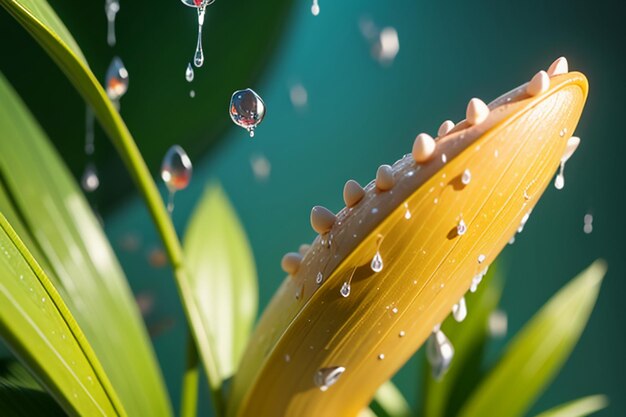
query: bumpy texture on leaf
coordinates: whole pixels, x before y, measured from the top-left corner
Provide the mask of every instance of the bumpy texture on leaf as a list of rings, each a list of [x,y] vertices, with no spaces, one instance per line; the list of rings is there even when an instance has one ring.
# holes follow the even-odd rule
[[[490,104],[491,112],[485,121],[477,125],[462,122],[443,138],[439,138],[430,162],[417,165],[409,154],[393,165],[396,184],[391,191],[378,191],[373,183],[366,187],[366,195],[354,208],[342,210],[329,233],[316,239],[295,274],[285,280],[260,320],[235,380],[229,405],[229,416],[308,416],[331,415],[354,416],[366,405],[380,384],[391,377],[427,338],[435,325],[443,321],[453,306],[469,288],[473,277],[489,265],[514,234],[522,219],[535,205],[552,178],[582,111],[587,92],[587,81],[582,74],[575,72],[552,77],[549,90],[531,98],[522,86]],[[324,392],[313,384],[317,369],[341,365],[346,369],[337,382]],[[384,265],[380,272],[374,272],[370,264],[378,249]],[[349,297],[343,297],[339,291],[346,282],[352,282]],[[465,185],[461,178],[465,170],[471,170],[471,181]],[[468,229],[459,236],[457,226],[463,220]]]

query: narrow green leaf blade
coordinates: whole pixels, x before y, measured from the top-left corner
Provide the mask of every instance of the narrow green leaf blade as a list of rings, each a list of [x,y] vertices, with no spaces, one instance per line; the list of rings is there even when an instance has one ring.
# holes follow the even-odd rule
[[[545,411],[535,417],[584,417],[590,415],[607,407],[608,405],[608,399],[603,395],[595,395],[578,399]]]
[[[65,417],[67,415],[54,400],[38,383],[19,362],[12,360],[2,360],[0,363],[0,408],[5,416],[16,417],[31,417],[36,416],[57,417]]]
[[[473,417],[491,415],[516,417],[524,414],[559,370],[577,342],[587,322],[595,303],[606,268],[604,261],[596,261],[552,297],[520,332],[509,345],[504,355],[485,379],[460,412],[460,417]]]
[[[117,390],[130,415],[170,416],[171,411],[163,381],[151,345],[127,282],[103,231],[81,192],[43,132],[25,106],[0,73],[0,129],[3,135],[0,148],[0,208],[34,252],[48,275],[58,288],[89,340]]]
[[[225,380],[234,374],[250,334],[256,314],[258,294],[256,271],[252,252],[243,228],[225,194],[221,187],[215,184],[208,186],[190,221],[185,234],[184,247],[189,273],[190,286],[195,297],[195,301],[201,312],[202,324],[212,340],[220,379]]]
[[[457,396],[465,397],[476,384],[479,374],[483,350],[488,338],[488,322],[490,314],[497,308],[502,292],[502,280],[497,273],[497,268],[494,264],[482,282],[479,289],[476,293],[468,293],[465,298],[467,303],[468,315],[462,323],[457,323],[451,316],[442,324],[442,330],[450,340],[455,348],[455,356],[446,375],[439,382],[432,377],[430,366],[426,361],[423,384],[424,387],[422,417],[439,417],[455,415],[462,403],[464,398],[457,398]]]
[[[4,216],[0,214],[0,336],[22,362],[32,371],[68,414],[78,416],[127,416],[89,344],[63,301],[47,277],[10,226]]]
[[[408,403],[398,388],[394,385],[392,381],[388,381],[380,387],[376,393],[370,407],[379,417],[411,417],[411,411]]]

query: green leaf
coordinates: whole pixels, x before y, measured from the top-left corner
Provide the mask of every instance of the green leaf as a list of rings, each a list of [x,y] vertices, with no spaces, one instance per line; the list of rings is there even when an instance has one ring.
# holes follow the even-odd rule
[[[0,214],[0,336],[14,353],[33,373],[68,414],[78,416],[126,416],[126,413],[91,347],[55,288],[15,233],[4,216]]]
[[[523,415],[557,373],[568,357],[585,327],[598,295],[602,279],[606,271],[606,264],[602,261],[596,261],[557,293],[525,326],[516,336],[507,348],[506,352],[460,412],[460,417],[469,417],[490,415],[515,417]]]
[[[184,248],[189,274],[189,284],[194,295],[195,301],[201,311],[202,325],[209,336],[215,355],[215,366],[220,378],[224,380],[232,376],[235,372],[251,331],[256,315],[258,292],[255,266],[252,252],[243,228],[225,194],[219,185],[211,185],[207,188],[190,221],[185,234]]]
[[[575,400],[546,411],[535,417],[585,417],[607,407],[608,403],[608,399],[602,395],[595,395],[582,398]]]
[[[446,375],[439,382],[432,377],[430,367],[426,361],[424,374],[423,409],[421,415],[425,417],[439,417],[455,415],[471,391],[476,385],[480,376],[480,367],[484,349],[489,337],[488,330],[488,322],[490,314],[497,308],[502,292],[502,279],[497,275],[495,263],[482,282],[479,289],[476,293],[468,293],[465,298],[468,310],[468,315],[462,323],[457,323],[451,316],[443,323],[442,330],[450,340],[455,348],[455,356]]]
[[[411,417],[411,410],[405,398],[392,381],[388,381],[377,390],[370,408],[380,417]]]
[[[2,360],[0,363],[0,408],[5,416],[16,417],[31,417],[36,416],[57,417],[65,417],[67,415],[47,392],[43,390],[37,382],[19,362],[11,360]]]
[[[126,409],[132,415],[167,416],[171,414],[166,392],[149,339],[124,275],[100,226],[80,191],[42,131],[15,93],[0,73],[0,129],[3,133],[3,139],[0,143],[0,207],[38,258],[42,260],[42,267],[60,291],[94,349],[117,390]]]

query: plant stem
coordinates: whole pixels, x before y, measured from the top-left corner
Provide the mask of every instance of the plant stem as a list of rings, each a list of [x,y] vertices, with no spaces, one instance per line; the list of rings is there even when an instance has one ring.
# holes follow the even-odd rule
[[[199,363],[199,359],[197,349],[191,333],[188,330],[187,338],[186,363],[185,372],[183,377],[181,403],[180,417],[196,417],[197,413],[198,383],[199,381],[199,371],[198,367]]]

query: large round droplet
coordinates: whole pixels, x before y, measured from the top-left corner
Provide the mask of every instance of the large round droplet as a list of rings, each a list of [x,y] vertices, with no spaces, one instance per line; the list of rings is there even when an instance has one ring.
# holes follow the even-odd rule
[[[251,137],[254,137],[254,130],[262,121],[265,115],[266,109],[265,104],[259,95],[249,88],[248,89],[236,91],[232,94],[229,110],[230,116],[235,124],[249,131]]]
[[[105,86],[108,97],[112,100],[117,101],[127,92],[129,81],[129,74],[122,61],[119,57],[114,57],[107,70]]]
[[[190,181],[192,173],[192,164],[186,152],[178,145],[173,145],[167,152],[163,160],[161,168],[161,176],[170,191],[173,192],[181,190],[187,187]]]
[[[339,380],[340,376],[344,373],[346,369],[341,366],[334,366],[317,370],[314,375],[314,382],[317,387],[322,391],[327,391],[329,387],[335,384]]]

